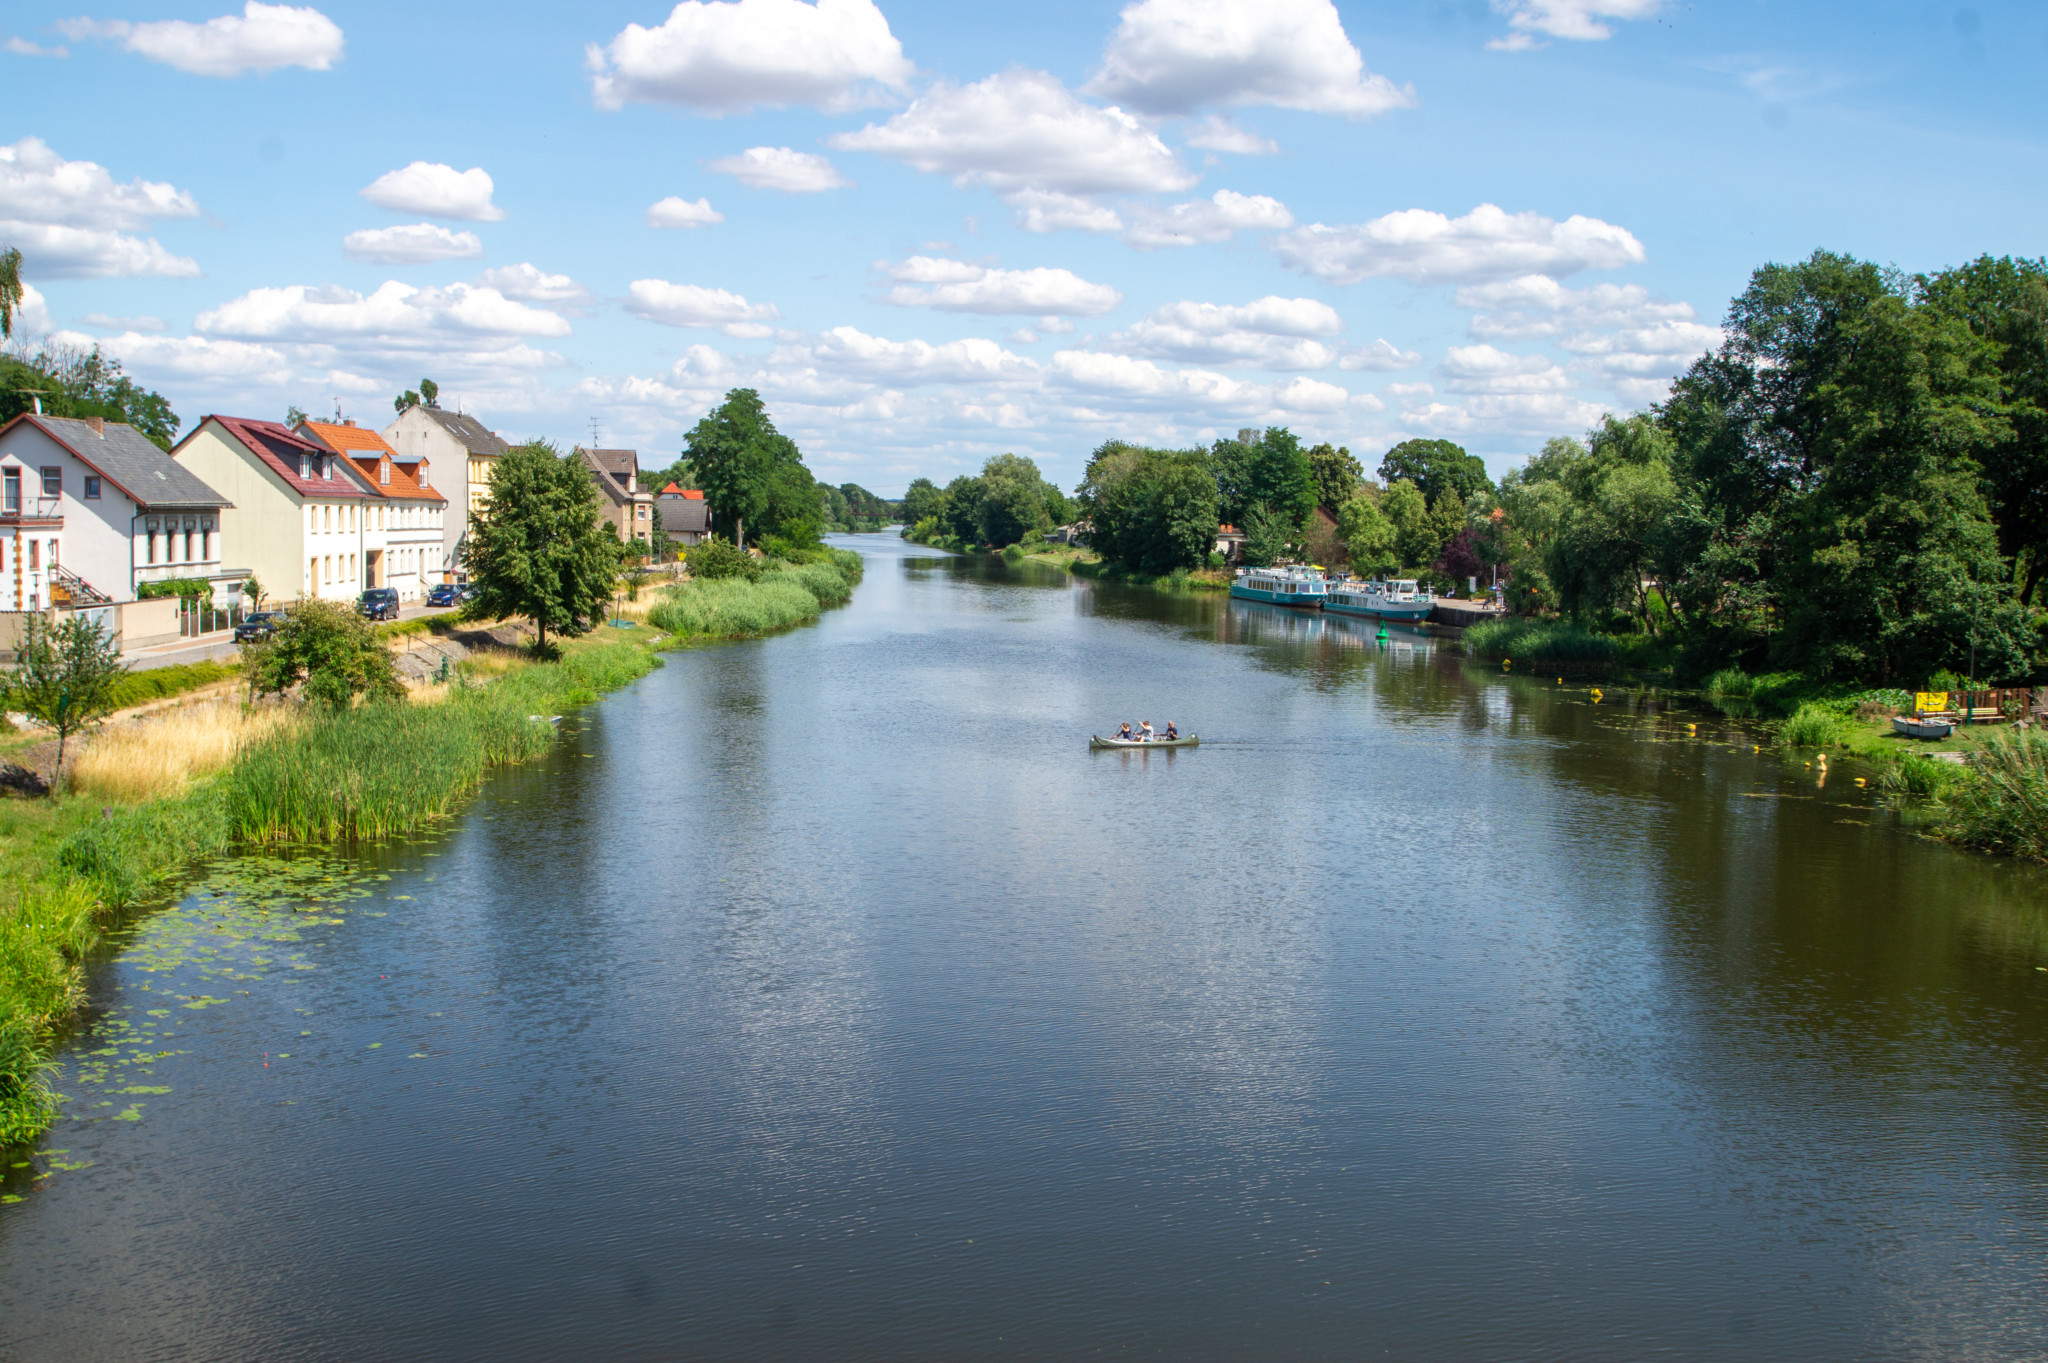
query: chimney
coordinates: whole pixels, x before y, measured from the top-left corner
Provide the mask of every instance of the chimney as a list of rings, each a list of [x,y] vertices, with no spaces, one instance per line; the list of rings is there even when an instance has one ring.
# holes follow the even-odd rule
[[[94,433],[104,440],[104,431],[105,425],[104,418],[97,416],[87,417],[87,423]]]
[[[344,420],[343,425],[347,427],[354,427],[356,424],[352,418]]]

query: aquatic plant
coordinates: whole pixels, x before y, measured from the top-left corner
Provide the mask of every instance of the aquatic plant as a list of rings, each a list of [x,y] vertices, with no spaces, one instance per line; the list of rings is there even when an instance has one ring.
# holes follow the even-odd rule
[[[1940,800],[1950,789],[1968,776],[1966,768],[1958,763],[1939,760],[1911,752],[1887,752],[1879,755],[1878,789],[1888,795],[1919,799]]]
[[[1779,726],[1778,735],[1781,743],[1790,747],[1807,747],[1823,749],[1846,746],[1857,731],[1856,725],[1832,707],[1816,702],[1805,702]]]
[[[1483,622],[1466,629],[1462,643],[1470,655],[1483,658],[1510,658],[1536,665],[1606,665],[1619,661],[1623,655],[1623,645],[1612,636],[1599,634],[1569,624],[1528,619],[1509,619]]]
[[[2048,862],[2048,734],[2030,727],[1996,734],[1987,739],[1962,777],[1944,797],[1952,818],[1944,831],[1951,840],[1975,849]]]
[[[844,558],[859,559],[849,551],[831,550],[829,561],[771,567],[754,580],[736,577],[688,581],[668,590],[666,598],[647,613],[650,624],[680,638],[729,638],[765,634],[813,619],[825,608],[848,601],[858,574],[848,572]]]

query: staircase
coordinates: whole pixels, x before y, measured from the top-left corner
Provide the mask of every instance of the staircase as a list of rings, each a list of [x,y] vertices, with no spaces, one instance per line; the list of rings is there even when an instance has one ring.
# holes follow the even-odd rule
[[[76,574],[54,562],[47,568],[51,606],[74,608],[108,605],[112,604],[112,598],[93,587]]]

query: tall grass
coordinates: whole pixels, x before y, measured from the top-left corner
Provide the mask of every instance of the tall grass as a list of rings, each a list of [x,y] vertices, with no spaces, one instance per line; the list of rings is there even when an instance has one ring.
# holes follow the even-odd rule
[[[1976,849],[2048,862],[2048,734],[2033,728],[1994,734],[1976,755],[1965,775],[1945,797],[1952,818],[1945,831],[1953,841]]]
[[[778,566],[751,582],[739,577],[687,581],[667,590],[666,598],[648,611],[648,623],[680,638],[733,638],[765,634],[815,619],[823,609],[847,602],[860,575],[859,555],[845,550],[825,550],[826,560]]]
[[[182,792],[195,779],[225,769],[243,748],[293,721],[295,714],[281,707],[246,707],[232,700],[183,705],[140,721],[104,727],[87,742],[70,768],[69,779],[76,793],[129,805]]]
[[[1858,730],[1858,726],[1836,710],[1815,701],[1801,704],[1778,728],[1778,738],[1784,746],[1817,748],[1846,747]]]
[[[1539,666],[1560,665],[1609,665],[1621,660],[1624,650],[1615,638],[1563,623],[1526,619],[1507,619],[1479,623],[1466,629],[1462,641],[1468,654],[1489,659],[1504,658]]]

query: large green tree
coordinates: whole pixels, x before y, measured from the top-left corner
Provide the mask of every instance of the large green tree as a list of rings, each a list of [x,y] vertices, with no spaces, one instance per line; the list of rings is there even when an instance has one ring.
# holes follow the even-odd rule
[[[1013,545],[1053,524],[1047,506],[1048,485],[1033,460],[1010,452],[987,459],[980,477],[983,488],[980,510],[978,541],[997,546]]]
[[[536,624],[539,648],[545,650],[548,633],[572,636],[586,633],[603,618],[617,575],[621,549],[614,528],[600,517],[597,490],[581,460],[562,458],[552,444],[536,440],[513,448],[496,462],[490,500],[470,524],[466,560],[477,595],[464,610],[472,618],[530,617]]]
[[[39,404],[46,415],[73,418],[98,418],[130,424],[163,450],[171,448],[180,423],[168,400],[158,393],[140,387],[124,373],[119,362],[95,348],[89,351],[49,343],[30,353],[18,351],[0,356],[0,424]]]
[[[906,525],[913,527],[928,518],[944,516],[946,504],[945,494],[929,478],[919,477],[909,484],[901,504],[901,518]]]
[[[1493,486],[1486,472],[1484,461],[1451,441],[1435,439],[1411,439],[1398,444],[1388,451],[1379,468],[1379,478],[1388,483],[1404,480],[1414,483],[1422,492],[1426,500],[1433,503],[1447,490],[1454,492],[1461,502]]]
[[[1381,510],[1379,497],[1376,493],[1361,491],[1344,503],[1339,511],[1337,533],[1345,544],[1353,571],[1363,576],[1379,576],[1400,567],[1398,530]]]
[[[390,655],[368,620],[348,604],[314,599],[298,602],[279,619],[275,632],[267,639],[244,647],[241,666],[253,694],[280,694],[299,684],[307,700],[335,710],[347,709],[359,695],[381,700],[401,700],[405,697]]]
[[[1307,455],[1316,487],[1318,504],[1335,513],[1353,498],[1364,479],[1364,468],[1346,447],[1335,447],[1325,441],[1309,449]]]
[[[1309,459],[1295,436],[1285,427],[1269,428],[1252,440],[1228,439],[1216,442],[1211,452],[1220,496],[1220,512],[1225,521],[1248,529],[1253,509],[1263,508],[1263,516],[1288,542],[1298,540],[1304,523],[1317,505],[1317,486]]]
[[[784,475],[780,489],[776,487],[778,467],[801,463],[794,443],[776,429],[757,390],[749,388],[730,389],[723,402],[694,426],[686,438],[685,452],[720,531],[743,548],[748,521],[759,524],[776,506],[785,514],[793,513],[790,476]]]
[[[1111,440],[1092,454],[1079,494],[1080,507],[1091,522],[1089,544],[1106,559],[1139,573],[1158,574],[1201,566],[1212,549],[1219,524],[1218,495],[1211,459],[1201,450],[1158,450]]]

